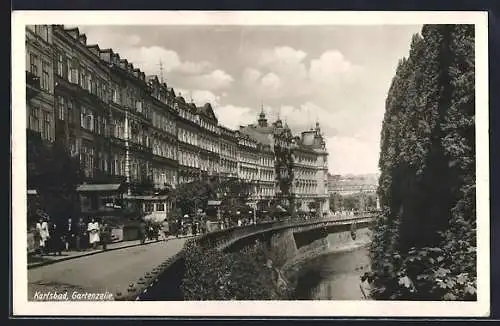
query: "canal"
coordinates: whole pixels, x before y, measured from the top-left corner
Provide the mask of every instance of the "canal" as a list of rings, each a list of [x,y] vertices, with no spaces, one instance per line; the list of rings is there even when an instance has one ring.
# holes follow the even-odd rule
[[[364,300],[363,292],[360,287],[361,282],[360,278],[369,268],[370,263],[367,245],[347,251],[327,254],[311,259],[303,264],[298,275],[294,296],[296,300]]]

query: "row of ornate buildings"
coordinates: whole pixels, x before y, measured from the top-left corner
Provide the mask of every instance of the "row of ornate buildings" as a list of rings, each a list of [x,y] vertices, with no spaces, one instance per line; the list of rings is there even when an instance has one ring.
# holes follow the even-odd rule
[[[102,48],[98,45],[88,44],[85,34],[81,34],[78,28],[66,28],[61,25],[26,26],[26,103],[28,137],[37,137],[48,143],[60,142],[79,158],[88,183],[124,182],[129,193],[140,191],[142,185],[159,190],[208,176],[243,179],[252,185],[252,202],[276,198],[293,198],[296,208],[307,210],[314,202],[318,211],[328,212],[327,152],[319,124],[295,137],[281,119],[269,124],[263,110],[255,123],[232,130],[220,125],[210,103],[199,106],[186,100],[171,87],[156,76],[147,76],[140,69],[111,49]]]

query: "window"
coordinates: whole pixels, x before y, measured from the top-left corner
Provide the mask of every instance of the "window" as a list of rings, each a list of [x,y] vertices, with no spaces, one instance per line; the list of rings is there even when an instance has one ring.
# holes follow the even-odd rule
[[[85,84],[85,88],[87,91],[92,93],[93,89],[92,85],[93,81],[93,78],[92,73],[89,69],[86,73],[86,79],[84,83]]]
[[[60,96],[58,96],[56,101],[57,101],[58,119],[61,120],[65,120],[65,107],[64,98]]]
[[[50,115],[48,112],[44,112],[43,115],[44,124],[43,131],[43,138],[49,140],[51,140],[51,122]]]
[[[63,77],[64,75],[64,59],[63,55],[59,53],[57,56],[57,75]]]
[[[153,210],[153,204],[151,203],[144,203],[144,208],[145,212],[152,212]]]
[[[87,108],[83,106],[81,108],[81,113],[80,117],[81,121],[81,127],[90,131],[94,131],[95,127],[94,126],[94,119],[93,112]]]
[[[45,61],[43,61],[42,64],[42,71],[41,88],[45,90],[49,90],[50,85],[49,76],[49,63]]]
[[[142,100],[136,100],[135,105],[137,112],[138,112],[142,113],[143,111],[143,104]]]
[[[104,80],[102,82],[102,93],[101,98],[105,101],[109,100],[108,99],[107,86]]]
[[[156,206],[156,211],[164,211],[165,208],[163,203],[157,203]]]
[[[69,139],[70,147],[70,152],[72,156],[76,155],[77,153],[77,149],[76,140],[75,138],[70,136],[70,141]]]
[[[85,128],[89,130],[90,131],[94,131],[94,119],[92,114],[88,114],[85,119]]]
[[[92,94],[97,95],[97,86],[98,80],[94,77],[96,76],[90,75],[90,85],[91,89],[90,90]]]
[[[83,104],[80,109],[80,124],[81,128],[85,128],[85,119],[87,111],[85,106],[84,108]]]
[[[28,127],[32,130],[37,132],[40,131],[40,124],[39,119],[40,109],[37,107],[33,107],[31,108],[30,117],[30,122],[29,120],[30,126]]]
[[[103,99],[102,88],[102,81],[98,78],[95,83],[95,88],[96,88],[95,92],[97,96],[101,99]]]
[[[119,89],[117,85],[114,85],[112,89],[112,101],[115,103],[120,104],[120,102],[121,102]]]
[[[67,101],[67,114],[69,124],[74,122],[74,114],[73,109],[74,107],[72,98]]]
[[[81,88],[86,89],[87,89],[86,85],[87,79],[87,73],[84,66],[80,66],[80,77],[79,82],[78,82]]]
[[[71,63],[70,74],[70,82],[74,84],[78,84],[79,82],[79,64],[77,60],[75,59],[73,59]]]
[[[35,75],[38,76],[39,76],[38,67],[38,56],[32,53],[30,53],[30,72]]]
[[[108,134],[107,129],[108,131],[107,124],[107,120],[104,116],[102,119],[102,133],[104,136],[108,136]]]

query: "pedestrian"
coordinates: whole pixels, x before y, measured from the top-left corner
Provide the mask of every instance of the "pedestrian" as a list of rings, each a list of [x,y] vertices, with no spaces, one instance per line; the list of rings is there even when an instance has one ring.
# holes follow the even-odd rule
[[[90,246],[94,249],[97,249],[97,246],[100,241],[99,230],[100,230],[99,223],[94,219],[96,218],[92,218],[90,223],[89,221],[87,228],[87,229],[89,236],[89,242]]]
[[[77,250],[78,251],[85,250],[89,248],[89,239],[87,229],[87,224],[83,218],[80,218],[78,223],[77,224],[77,230],[75,231],[77,236],[76,238],[77,246],[76,244]]]
[[[192,234],[193,236],[196,235],[198,230],[197,229],[197,222],[194,222],[193,220],[192,227]]]
[[[52,222],[49,218],[48,226],[49,224],[49,247],[50,252],[54,254],[55,255],[62,255],[62,253],[64,246],[64,229],[63,224],[58,224],[53,221]]]
[[[164,219],[162,223],[162,228],[164,241],[166,241],[168,240],[169,232],[169,224],[167,219]]]
[[[83,218],[81,218],[76,222],[75,222],[73,227],[74,243],[74,247],[76,251],[80,251],[82,250],[83,238],[85,234],[86,227],[84,221],[83,223]]]
[[[36,230],[38,235],[40,251],[40,254],[43,255],[47,254],[47,250],[48,240],[50,237],[48,222],[46,218],[39,218],[39,220],[36,225]]]
[[[100,231],[101,237],[101,242],[103,250],[105,251],[107,250],[107,246],[110,242],[111,244],[111,229],[107,223],[105,222],[104,222],[101,227]]]
[[[69,251],[70,247],[73,248],[74,244],[74,226],[72,222],[72,218],[70,217],[68,217],[65,229],[64,239],[65,241],[65,250],[68,251]]]
[[[146,226],[147,228],[145,221],[141,219],[140,223],[139,224],[139,233],[140,243],[143,244],[145,243],[146,239]]]

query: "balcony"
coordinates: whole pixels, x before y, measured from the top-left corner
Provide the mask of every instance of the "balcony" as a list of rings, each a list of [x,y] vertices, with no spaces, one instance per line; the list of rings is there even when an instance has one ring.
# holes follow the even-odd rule
[[[28,71],[26,71],[26,96],[27,100],[29,100],[38,95],[41,91],[41,89],[40,78],[32,73]]]

